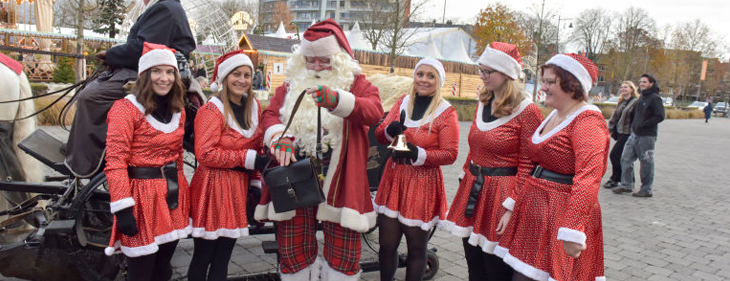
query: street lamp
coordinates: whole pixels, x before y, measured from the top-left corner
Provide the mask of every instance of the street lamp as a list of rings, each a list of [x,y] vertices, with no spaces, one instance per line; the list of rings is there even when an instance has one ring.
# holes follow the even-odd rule
[[[560,29],[560,22],[566,20],[571,20],[574,18],[562,18],[562,20],[560,14],[558,17],[557,35],[556,50],[556,54],[559,54],[559,47],[560,41],[559,43]],[[573,28],[572,22],[570,22],[568,28]]]

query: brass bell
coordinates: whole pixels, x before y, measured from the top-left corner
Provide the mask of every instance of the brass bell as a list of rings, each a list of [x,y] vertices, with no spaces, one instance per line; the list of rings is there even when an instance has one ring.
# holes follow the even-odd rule
[[[403,134],[399,134],[394,139],[392,143],[388,146],[388,148],[395,151],[404,152],[409,152],[410,150],[407,145],[406,136]]]

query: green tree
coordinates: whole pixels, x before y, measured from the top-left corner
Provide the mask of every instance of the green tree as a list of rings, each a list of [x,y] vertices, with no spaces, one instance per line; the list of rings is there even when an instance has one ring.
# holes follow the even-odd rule
[[[74,83],[75,81],[74,61],[66,57],[61,57],[57,63],[53,73],[53,81],[57,83]]]
[[[122,24],[125,14],[124,12],[125,8],[123,0],[99,0],[98,5],[98,12],[97,17],[93,19],[93,23],[98,27],[93,30],[103,34],[107,34],[114,39],[118,31],[117,26]]]

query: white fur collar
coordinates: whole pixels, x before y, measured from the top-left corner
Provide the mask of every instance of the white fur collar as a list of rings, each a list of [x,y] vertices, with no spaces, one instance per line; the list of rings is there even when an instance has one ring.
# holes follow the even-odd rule
[[[530,104],[533,102],[528,98],[524,98],[517,108],[513,109],[512,114],[505,116],[499,118],[490,122],[484,122],[482,118],[483,111],[485,107],[484,103],[478,102],[477,113],[475,117],[477,126],[479,130],[484,131],[488,131],[495,128],[505,124],[520,114]]]
[[[594,111],[601,112],[599,108],[594,105],[588,104],[583,106],[568,116],[560,124],[544,135],[540,136],[540,133],[545,126],[548,122],[552,118],[557,114],[557,110],[553,110],[548,117],[544,120],[533,134],[532,139],[533,144],[538,144],[551,137],[558,132],[567,126],[580,114],[585,111],[591,110]]]
[[[163,123],[154,118],[150,113],[145,116],[146,121],[154,128],[164,133],[170,133],[174,131],[179,127],[179,123],[181,116],[181,112],[176,112],[178,113],[173,113],[171,121],[168,123]],[[145,111],[143,106],[136,100],[136,96],[132,94],[129,94],[124,98],[132,102],[132,103],[143,115]]]
[[[229,115],[227,121],[229,126],[244,137],[248,138],[252,137],[258,126],[258,103],[255,101],[253,101],[251,116],[251,125],[248,130],[244,130],[235,122],[235,118],[233,115]],[[222,101],[219,98],[214,96],[210,98],[210,102],[212,102],[219,110],[224,117],[225,115],[224,109]]]
[[[444,98],[441,104],[436,110],[433,114],[426,116],[422,116],[426,119],[418,120],[411,120],[411,115],[408,111],[408,106],[410,99],[410,95],[406,95],[403,99],[400,107],[399,112],[406,112],[406,119],[404,123],[405,127],[418,127],[421,125],[427,124],[433,121],[437,117],[439,116],[452,105],[448,102]]]

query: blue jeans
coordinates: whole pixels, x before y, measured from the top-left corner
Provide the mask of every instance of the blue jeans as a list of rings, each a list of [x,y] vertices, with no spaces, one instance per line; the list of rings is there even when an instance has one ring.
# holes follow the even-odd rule
[[[647,193],[652,193],[652,186],[654,175],[654,150],[657,137],[653,136],[638,136],[634,134],[631,134],[626,142],[621,159],[622,173],[620,186],[623,188],[633,189],[634,183],[634,176],[633,163],[638,159],[640,163],[640,176],[642,185],[641,186],[640,192]]]

